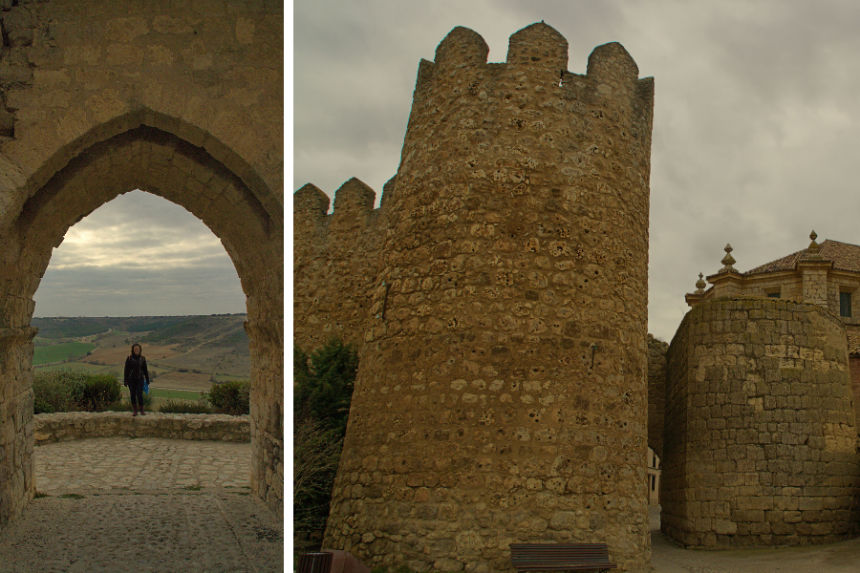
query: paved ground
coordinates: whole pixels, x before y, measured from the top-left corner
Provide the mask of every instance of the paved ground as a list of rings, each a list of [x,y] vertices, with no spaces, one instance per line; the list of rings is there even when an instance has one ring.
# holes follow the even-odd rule
[[[0,532],[0,572],[121,572],[125,571],[166,572],[266,572],[283,570],[283,520],[251,497],[249,485],[250,444],[244,444],[140,438],[99,438],[38,446],[35,450],[36,488],[42,497],[34,500],[24,515]]]
[[[652,565],[656,573],[857,573],[860,569],[860,538],[829,545],[771,549],[752,549],[720,551],[686,550],[670,542],[659,530],[659,508],[651,508],[652,546]]]
[[[37,491],[45,496],[35,499],[23,517],[0,531],[0,573],[9,572],[219,572],[266,572],[283,570],[283,521],[249,495],[250,446],[245,444],[141,438],[100,438],[38,446],[35,454]],[[659,531],[659,508],[652,508],[652,565],[656,573],[855,573],[860,571],[860,539],[825,546],[756,550],[712,551],[685,550],[671,543]]]

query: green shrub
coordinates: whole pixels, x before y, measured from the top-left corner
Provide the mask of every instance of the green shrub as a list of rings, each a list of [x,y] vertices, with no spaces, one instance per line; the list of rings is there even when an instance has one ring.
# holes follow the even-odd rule
[[[200,402],[193,402],[185,400],[177,400],[169,399],[162,404],[159,408],[159,411],[165,413],[209,413],[210,411],[209,407],[205,404]]]
[[[34,413],[47,413],[71,411],[79,409],[78,403],[86,378],[85,373],[66,370],[51,370],[47,371],[37,371],[34,377],[33,387],[34,393]]]
[[[106,409],[110,405],[120,400],[121,394],[119,383],[115,377],[111,375],[91,375],[86,377],[77,397],[78,405],[83,409],[89,411],[101,411]]]
[[[242,381],[231,381],[213,384],[210,391],[206,396],[207,400],[211,403],[212,407],[216,412],[234,415],[249,414],[250,410],[250,381],[244,380]]]

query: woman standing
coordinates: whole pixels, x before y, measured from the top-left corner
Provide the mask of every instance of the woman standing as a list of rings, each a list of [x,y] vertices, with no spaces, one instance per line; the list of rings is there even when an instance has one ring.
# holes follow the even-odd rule
[[[145,415],[143,401],[143,388],[145,383],[151,382],[147,367],[146,360],[142,355],[142,348],[140,344],[134,343],[131,348],[131,355],[126,359],[124,373],[124,385],[128,387],[130,392],[130,398],[134,411],[134,416],[141,415]]]

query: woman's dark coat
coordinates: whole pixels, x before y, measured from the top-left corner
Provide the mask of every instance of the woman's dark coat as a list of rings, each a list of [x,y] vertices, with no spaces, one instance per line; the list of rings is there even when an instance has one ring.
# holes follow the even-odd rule
[[[146,360],[142,355],[138,356],[131,355],[126,359],[124,371],[124,385],[127,386],[132,385],[143,384],[144,380],[150,380],[146,362]]]

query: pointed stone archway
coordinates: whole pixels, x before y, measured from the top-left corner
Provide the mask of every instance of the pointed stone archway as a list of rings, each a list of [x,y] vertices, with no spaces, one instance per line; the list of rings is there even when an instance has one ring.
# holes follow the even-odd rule
[[[0,7],[4,30],[0,64],[0,143],[0,526],[21,512],[35,492],[33,473],[32,336],[33,296],[55,249],[70,226],[119,194],[141,188],[184,207],[200,219],[219,237],[235,266],[246,296],[252,367],[251,423],[252,445],[252,492],[272,507],[282,511],[283,465],[283,70],[283,4],[265,0],[243,3],[214,0],[155,6],[142,0],[131,0],[119,6],[93,0],[54,0],[50,2]]]

